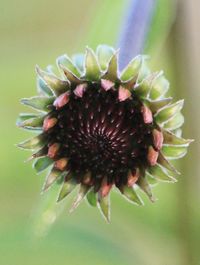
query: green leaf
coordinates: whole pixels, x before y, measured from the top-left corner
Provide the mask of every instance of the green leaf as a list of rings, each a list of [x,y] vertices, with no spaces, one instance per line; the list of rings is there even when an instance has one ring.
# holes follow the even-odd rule
[[[171,145],[165,146],[165,144],[162,148],[162,151],[163,155],[169,159],[178,159],[183,157],[187,152],[187,146],[177,146]]]
[[[72,192],[77,185],[77,183],[75,179],[72,178],[68,180],[63,182],[63,184],[58,197],[57,202],[61,201],[62,200]]]
[[[33,165],[34,168],[38,174],[42,172],[51,165],[54,161],[48,157],[42,157],[38,159],[37,159]]]
[[[48,174],[46,178],[43,186],[42,191],[43,192],[47,191],[50,186],[64,173],[62,171],[55,169],[57,168],[52,168],[52,169],[49,174]]]
[[[180,111],[182,109],[184,102],[184,100],[180,100],[173,104],[167,106],[163,108],[159,111],[157,113],[155,116],[155,119],[157,123],[162,123],[166,122],[172,118],[172,117],[176,115],[176,113]]]
[[[71,208],[70,211],[71,212],[78,207],[86,195],[88,191],[90,188],[89,186],[81,184],[80,187],[79,192],[78,190],[78,194],[74,202],[73,203]]]
[[[143,203],[141,199],[137,194],[133,187],[129,187],[125,186],[121,189],[120,188],[121,193],[131,202],[137,205],[143,205]]]
[[[108,64],[115,51],[112,47],[105,45],[99,45],[97,48],[97,55],[99,63],[100,66],[103,71],[106,71],[108,67]]]
[[[192,142],[194,141],[190,139],[185,139],[177,136],[171,132],[164,130],[163,129],[164,143],[165,144],[176,145],[187,146]]]
[[[184,117],[179,111],[178,113],[174,115],[172,119],[171,119],[163,125],[164,128],[169,130],[172,131],[170,130],[175,130],[179,128],[183,125],[184,121]]]
[[[34,137],[24,141],[24,142],[19,143],[17,146],[23,149],[28,149],[33,150],[37,148],[41,148],[45,145],[46,141],[46,136],[45,138],[44,134],[39,134],[41,135],[38,135]]]
[[[77,77],[80,77],[80,73],[76,66],[74,64],[69,57],[65,54],[57,58],[57,64],[58,66],[62,65],[63,66],[67,69]]]
[[[27,105],[37,110],[42,111],[48,112],[49,110],[49,108],[53,103],[55,99],[55,97],[49,97],[39,96],[35,96],[37,97],[27,98],[21,99],[21,103],[25,105]]]
[[[110,222],[110,197],[109,195],[105,197],[98,198],[98,207],[100,210],[100,211],[105,219],[106,219],[107,222]]]
[[[87,47],[86,50],[85,63],[85,67],[86,71],[85,76],[88,80],[93,81],[98,81],[100,79],[101,73],[99,65],[95,54],[93,50]]]
[[[160,181],[167,182],[176,182],[176,179],[172,176],[171,176],[167,170],[160,165],[158,164],[156,164],[156,165],[149,168],[148,171],[149,174],[156,179]]]
[[[120,78],[122,81],[126,81],[134,78],[135,80],[136,81],[138,77],[142,64],[143,60],[143,56],[142,55],[138,55],[138,56],[132,59],[132,60],[123,71],[120,77]]]
[[[36,67],[36,71],[39,76],[46,84],[54,93],[55,95],[59,95],[65,92],[69,89],[69,82],[66,80],[62,80],[58,78],[53,74],[48,72],[46,72],[42,70],[37,66]]]
[[[93,189],[91,190],[87,193],[87,200],[90,205],[94,207],[98,206],[97,205],[97,201],[96,194]]]

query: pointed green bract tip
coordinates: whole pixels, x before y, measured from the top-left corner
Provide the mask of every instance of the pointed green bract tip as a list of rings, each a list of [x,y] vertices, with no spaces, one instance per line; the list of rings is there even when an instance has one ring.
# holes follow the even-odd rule
[[[93,191],[95,190],[90,190],[87,194],[87,196],[86,197],[88,202],[90,206],[96,207],[97,205],[97,194]]]
[[[115,50],[111,47],[107,45],[99,45],[97,48],[97,49],[96,53],[98,58],[99,64],[102,70],[105,71],[107,70],[108,64],[112,56],[115,52]]]
[[[110,223],[110,197],[108,196],[104,197],[99,197],[98,200],[97,204],[100,211],[107,222]]]
[[[88,47],[86,48],[85,63],[85,69],[86,73],[85,74],[85,78],[89,80],[93,80],[95,81],[99,80],[101,73],[99,64],[96,56],[93,50]]]
[[[141,199],[134,189],[133,187],[128,187],[124,186],[121,190],[122,194],[131,202],[139,206],[140,206],[144,205],[143,201]]]
[[[42,157],[40,158],[34,162],[33,166],[36,171],[38,174],[42,172],[50,166],[53,162],[53,160],[48,157]]]
[[[61,201],[62,200],[70,194],[75,188],[77,186],[77,182],[73,179],[70,179],[65,182],[63,184],[58,197],[57,202]]]

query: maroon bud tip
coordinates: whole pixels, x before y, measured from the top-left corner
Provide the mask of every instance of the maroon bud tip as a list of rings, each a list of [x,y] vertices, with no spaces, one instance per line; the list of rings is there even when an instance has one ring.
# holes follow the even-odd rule
[[[74,94],[78,97],[82,97],[86,89],[87,85],[88,84],[81,84],[77,85],[77,86],[75,90],[74,89]]]
[[[53,105],[57,108],[55,109],[57,109],[61,108],[68,103],[69,99],[69,92],[66,92],[62,94],[54,101]]]
[[[59,149],[60,145],[61,144],[56,143],[52,144],[50,147],[49,145],[48,152],[48,157],[53,158],[55,157]]]
[[[58,169],[62,171],[65,169],[68,163],[68,162],[67,158],[62,158],[58,160],[57,160],[54,165],[56,169]]]
[[[48,131],[50,128],[54,127],[57,122],[57,119],[56,118],[52,118],[46,117],[44,120],[43,125],[43,129],[44,131]]]
[[[101,84],[102,88],[106,91],[110,90],[114,85],[114,83],[112,81],[104,79],[101,79]]]
[[[156,129],[154,129],[153,132],[153,139],[154,147],[158,150],[160,150],[162,147],[163,142],[164,138],[163,140],[163,135],[161,131],[159,131]]]
[[[131,97],[131,92],[127,89],[121,86],[119,88],[118,97],[119,101],[124,101],[128,98]]]
[[[159,153],[157,151],[156,152],[152,146],[149,146],[147,157],[147,159],[150,165],[153,166],[156,164],[158,157]]]
[[[137,181],[139,179],[140,173],[138,167],[136,170],[132,171],[129,172],[128,177],[127,185],[128,187],[132,187]]]
[[[142,106],[141,113],[142,111],[143,119],[145,124],[148,124],[153,122],[153,118],[151,110],[146,106]]]

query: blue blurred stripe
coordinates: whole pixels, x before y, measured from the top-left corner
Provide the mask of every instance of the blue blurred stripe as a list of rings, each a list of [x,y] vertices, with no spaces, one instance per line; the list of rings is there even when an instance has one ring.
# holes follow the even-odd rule
[[[119,66],[120,70],[135,56],[143,52],[143,48],[145,43],[145,41],[149,28],[156,4],[157,0],[131,0],[127,8],[128,10],[125,15],[124,23],[123,23],[119,38],[118,45],[117,45],[120,49]]]

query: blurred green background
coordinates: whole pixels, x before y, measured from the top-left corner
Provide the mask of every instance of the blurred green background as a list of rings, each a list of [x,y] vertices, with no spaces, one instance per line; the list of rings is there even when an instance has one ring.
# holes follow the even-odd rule
[[[185,98],[185,110],[186,122],[184,126],[184,136],[196,140],[189,149],[189,153],[178,166],[183,174],[179,177],[179,182],[173,185],[167,184],[161,184],[154,188],[154,193],[159,199],[155,204],[151,203],[141,194],[145,202],[145,207],[136,207],[130,204],[115,192],[112,193],[112,214],[111,224],[106,224],[96,209],[91,209],[85,202],[70,216],[68,212],[72,197],[50,211],[46,209],[52,202],[48,200],[48,194],[41,197],[40,192],[44,175],[37,176],[29,163],[22,162],[31,154],[17,149],[14,145],[24,139],[30,137],[29,133],[16,128],[15,123],[18,113],[28,111],[18,103],[20,98],[35,95],[36,87],[34,67],[36,63],[43,67],[54,63],[56,57],[66,52],[70,55],[76,52],[82,52],[87,44],[95,48],[99,43],[116,44],[121,24],[126,15],[128,0],[59,0],[55,1],[39,0],[12,0],[0,0],[0,74],[1,86],[0,109],[0,169],[1,173],[0,198],[0,265],[10,265],[41,264],[46,265],[61,264],[82,265],[99,264],[110,265],[115,264],[132,265],[195,265],[200,264],[199,248],[200,244],[200,192],[199,163],[200,149],[199,143],[200,127],[199,123],[200,77],[200,46],[199,19],[200,5],[198,0],[181,0],[175,8],[175,1],[160,0],[154,16],[152,26],[147,39],[146,50],[152,57],[151,63],[153,69],[164,69],[166,75],[171,81],[171,93],[177,98]],[[56,222],[54,214],[60,215]]]

